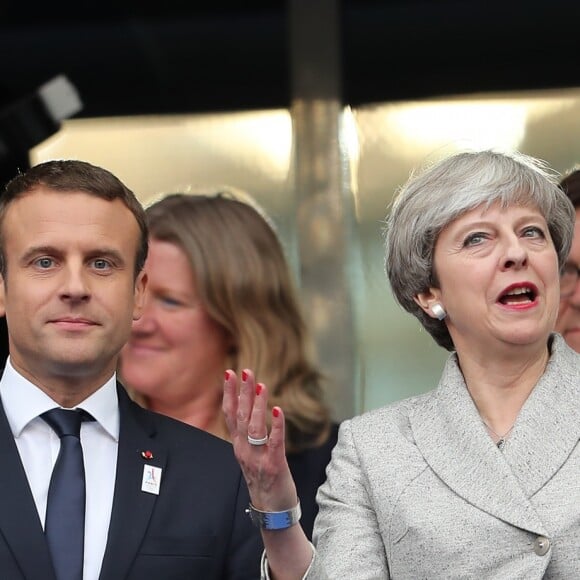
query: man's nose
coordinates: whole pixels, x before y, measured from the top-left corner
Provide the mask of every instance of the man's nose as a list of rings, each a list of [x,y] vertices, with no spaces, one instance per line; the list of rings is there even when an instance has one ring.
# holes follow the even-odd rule
[[[87,278],[87,274],[81,266],[70,265],[64,269],[63,276],[64,278],[60,294],[63,299],[74,301],[86,301],[90,296],[90,290]]]

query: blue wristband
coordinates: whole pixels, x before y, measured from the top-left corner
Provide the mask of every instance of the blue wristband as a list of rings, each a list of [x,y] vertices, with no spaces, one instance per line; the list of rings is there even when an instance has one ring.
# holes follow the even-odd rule
[[[300,501],[296,506],[288,510],[270,512],[259,510],[250,503],[245,512],[250,516],[252,523],[260,529],[269,530],[281,530],[286,529],[298,523],[301,517],[301,512]]]

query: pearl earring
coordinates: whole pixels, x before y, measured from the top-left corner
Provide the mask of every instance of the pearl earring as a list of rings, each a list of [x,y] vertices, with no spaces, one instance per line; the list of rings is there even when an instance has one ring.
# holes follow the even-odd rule
[[[431,307],[432,312],[439,321],[443,320],[447,315],[446,311],[440,303],[434,303]]]

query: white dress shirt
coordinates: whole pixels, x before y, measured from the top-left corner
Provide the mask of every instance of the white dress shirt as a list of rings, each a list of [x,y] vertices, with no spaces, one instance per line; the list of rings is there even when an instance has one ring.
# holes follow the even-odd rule
[[[81,442],[83,450],[86,479],[86,502],[83,580],[98,580],[106,545],[113,500],[119,430],[119,412],[116,388],[116,378],[114,374],[102,387],[78,406],[88,412],[95,418],[95,422],[83,422],[81,428]],[[44,526],[49,484],[53,468],[60,449],[60,440],[54,431],[39,415],[58,406],[51,398],[17,372],[8,358],[0,383],[0,397],[21,458],[41,521]]]

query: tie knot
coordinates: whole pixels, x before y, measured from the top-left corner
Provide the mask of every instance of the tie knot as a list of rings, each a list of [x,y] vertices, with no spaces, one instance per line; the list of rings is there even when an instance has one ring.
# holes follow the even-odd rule
[[[42,414],[41,417],[55,432],[61,438],[70,435],[80,438],[80,428],[82,421],[94,420],[89,414],[82,410],[71,410],[59,408],[55,408]]]

